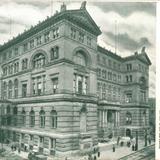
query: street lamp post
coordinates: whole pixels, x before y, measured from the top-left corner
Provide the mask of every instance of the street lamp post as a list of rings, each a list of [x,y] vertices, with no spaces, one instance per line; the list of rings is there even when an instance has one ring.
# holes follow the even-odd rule
[[[145,146],[147,146],[147,129],[145,129]]]
[[[138,148],[138,131],[136,131],[136,149],[135,149],[137,152]]]

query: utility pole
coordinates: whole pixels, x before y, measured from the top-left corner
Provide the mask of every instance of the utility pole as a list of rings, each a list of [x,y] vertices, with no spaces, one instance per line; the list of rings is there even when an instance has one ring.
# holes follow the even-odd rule
[[[117,45],[118,47],[117,42],[118,44],[117,39],[118,41],[117,35],[118,37],[117,30],[117,20],[115,20],[115,54],[117,54]]]
[[[145,146],[147,146],[147,129],[145,129]]]
[[[53,14],[53,0],[51,0],[51,17]]]

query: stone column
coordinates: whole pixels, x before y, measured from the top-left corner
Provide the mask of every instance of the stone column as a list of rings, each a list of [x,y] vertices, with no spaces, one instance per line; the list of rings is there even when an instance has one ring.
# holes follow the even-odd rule
[[[106,128],[108,124],[107,125],[108,121],[107,123],[107,118],[108,110],[106,110],[106,118],[105,116],[106,124]]]
[[[103,127],[105,127],[105,110],[103,110],[103,117],[102,115],[103,119]]]

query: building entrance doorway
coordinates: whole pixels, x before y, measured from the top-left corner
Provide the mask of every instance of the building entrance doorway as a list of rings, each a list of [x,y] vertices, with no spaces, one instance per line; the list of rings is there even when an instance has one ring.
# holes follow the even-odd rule
[[[129,137],[131,136],[131,130],[130,129],[126,129],[126,136]]]

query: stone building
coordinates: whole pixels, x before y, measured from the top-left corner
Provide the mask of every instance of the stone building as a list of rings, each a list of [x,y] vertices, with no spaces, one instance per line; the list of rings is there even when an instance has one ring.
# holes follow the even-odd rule
[[[156,107],[156,99],[154,98],[149,98],[148,102],[149,104],[149,108],[150,106],[149,111],[149,126],[150,124],[151,133],[154,139],[155,139],[155,131],[156,125],[155,127],[156,121],[156,109],[155,111]]]
[[[119,136],[134,136],[137,129],[139,136],[143,135],[144,129],[149,127],[148,116],[148,92],[149,66],[151,63],[143,47],[141,53],[136,53],[131,56],[123,58],[97,45],[97,39],[101,31],[89,14],[86,9],[86,4],[83,2],[80,9],[74,10],[67,10],[64,3],[61,7],[61,11],[50,17],[4,44],[0,48],[0,70],[2,70],[0,77],[1,96],[0,109],[1,133],[4,137],[3,142],[18,142],[22,147],[26,146],[29,149],[37,150],[46,154],[62,154],[68,152],[88,151],[98,146],[98,138],[101,138],[103,132],[103,137],[108,138]]]

